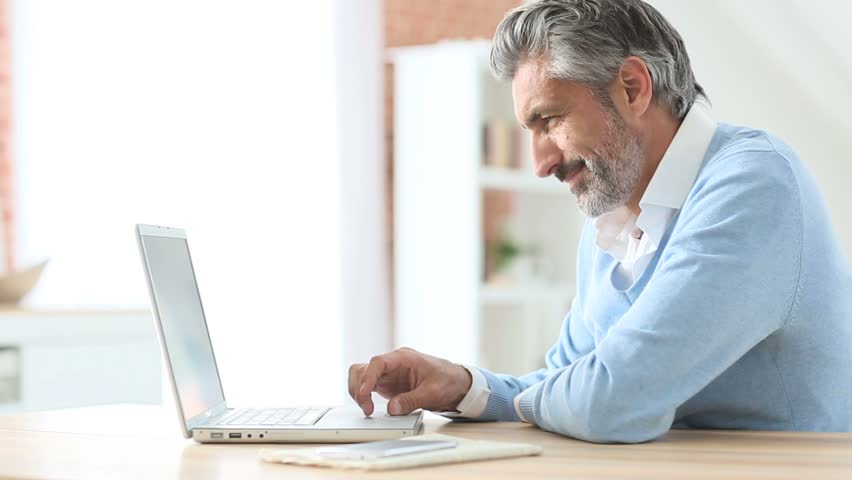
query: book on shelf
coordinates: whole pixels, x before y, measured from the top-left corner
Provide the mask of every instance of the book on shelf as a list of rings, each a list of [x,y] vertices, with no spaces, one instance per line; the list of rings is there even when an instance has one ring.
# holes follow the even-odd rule
[[[483,165],[487,167],[521,170],[533,168],[530,156],[530,143],[529,134],[519,127],[515,122],[499,119],[486,121],[483,127],[482,151]]]

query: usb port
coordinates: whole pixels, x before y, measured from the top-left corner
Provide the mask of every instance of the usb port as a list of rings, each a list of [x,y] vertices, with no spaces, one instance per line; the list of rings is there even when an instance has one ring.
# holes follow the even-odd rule
[[[229,433],[229,438],[236,439],[241,438],[242,436],[242,434],[240,433]]]
[[[223,439],[223,433],[219,432],[220,433],[211,433],[210,439]]]

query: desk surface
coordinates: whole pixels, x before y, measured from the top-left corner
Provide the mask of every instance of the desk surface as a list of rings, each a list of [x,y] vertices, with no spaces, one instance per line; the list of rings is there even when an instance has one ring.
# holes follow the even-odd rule
[[[405,471],[367,473],[267,464],[258,459],[259,445],[200,445],[181,438],[172,416],[156,406],[116,405],[0,417],[0,477],[47,478],[236,478],[293,479],[368,478],[419,479],[424,478],[461,479],[486,478],[490,480],[536,478],[576,478],[693,479],[708,478],[791,479],[852,478],[852,433],[815,433],[673,430],[657,441],[638,445],[597,445],[565,438],[519,423],[453,423],[431,414],[427,422],[427,432],[438,432],[461,437],[533,443],[545,447],[543,456],[432,467]]]

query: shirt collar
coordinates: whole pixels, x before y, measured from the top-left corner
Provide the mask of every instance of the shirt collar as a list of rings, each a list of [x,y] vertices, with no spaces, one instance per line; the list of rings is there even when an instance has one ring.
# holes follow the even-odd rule
[[[716,129],[716,123],[710,115],[707,105],[700,100],[694,103],[687,114],[660,162],[647,188],[640,201],[640,208],[644,210],[644,205],[656,205],[680,210],[693,184],[702,164],[704,156]]]
[[[695,180],[703,162],[703,158],[715,132],[717,124],[709,112],[709,106],[699,99],[691,107],[662,158],[639,203],[641,211],[638,219],[624,206],[596,218],[593,223],[598,231],[597,245],[620,261],[624,259],[627,252],[628,236],[634,225],[644,232],[641,253],[645,254],[655,252],[668,225],[675,212],[681,208]]]

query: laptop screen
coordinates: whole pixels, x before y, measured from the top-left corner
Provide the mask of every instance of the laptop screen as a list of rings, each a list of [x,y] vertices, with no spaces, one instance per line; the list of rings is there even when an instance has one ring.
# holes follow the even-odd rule
[[[156,301],[163,336],[177,390],[179,403],[186,421],[224,402],[224,397],[219,378],[186,240],[179,238],[143,235],[142,240],[145,249],[151,284]]]

